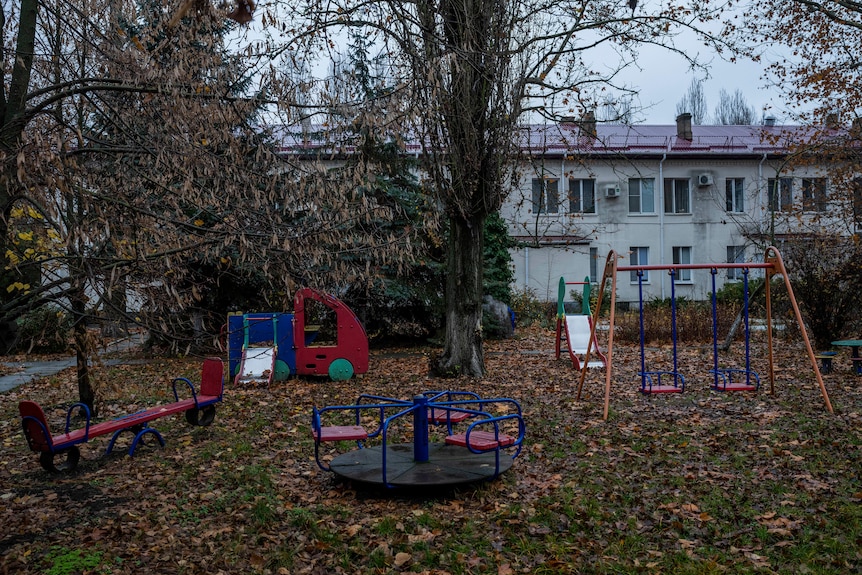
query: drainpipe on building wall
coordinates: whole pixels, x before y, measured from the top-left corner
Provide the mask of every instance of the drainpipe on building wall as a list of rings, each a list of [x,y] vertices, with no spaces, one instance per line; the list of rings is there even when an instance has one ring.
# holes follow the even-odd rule
[[[761,209],[761,226],[763,226],[765,222],[766,215],[766,211],[762,209],[763,205],[763,191],[764,187],[763,182],[763,165],[767,158],[767,153],[764,153],[762,158],[758,166],[758,187],[757,192],[758,204],[758,208]]]
[[[530,249],[528,245],[524,249],[524,287],[525,293],[529,286],[529,253]]]
[[[660,227],[659,249],[660,251],[659,256],[660,262],[658,263],[664,264],[664,257],[665,253],[664,240],[665,233],[664,224],[664,203],[663,164],[668,154],[665,153],[660,161],[659,168],[659,193],[660,199],[659,204],[659,221]],[[660,279],[660,289],[661,299],[665,298],[664,274],[661,274]]]

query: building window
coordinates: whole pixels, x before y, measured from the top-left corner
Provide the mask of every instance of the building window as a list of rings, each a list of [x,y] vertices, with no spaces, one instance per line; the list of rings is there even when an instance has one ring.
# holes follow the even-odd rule
[[[635,266],[642,266],[649,265],[649,247],[630,247],[630,265]],[[634,271],[630,271],[630,281],[634,283],[638,282],[638,272],[633,270]],[[649,270],[643,270],[643,282],[649,281]]]
[[[726,212],[736,212],[741,213],[745,211],[744,204],[744,178],[728,178],[726,181]]]
[[[595,190],[595,180],[589,179],[569,179],[569,213],[581,213],[592,214],[596,213]]]
[[[745,263],[745,246],[736,246],[732,245],[727,247],[727,263]],[[743,277],[743,268],[727,268],[727,280],[741,280]]]
[[[534,214],[554,214],[559,212],[558,178],[534,178],[532,181],[532,210]]]
[[[778,211],[790,211],[792,208],[792,201],[793,183],[792,178],[786,177],[780,179],[772,178],[768,178],[768,194],[769,210],[773,212]]]
[[[652,178],[636,178],[628,180],[629,186],[629,213],[637,214],[642,213],[655,213],[655,180]]]
[[[664,212],[671,214],[691,213],[690,194],[690,183],[689,179],[664,179]]]
[[[683,264],[687,265],[692,263],[691,256],[691,247],[687,246],[675,246],[672,248],[673,252],[673,264]],[[675,275],[675,282],[685,282],[687,283],[692,281],[692,269],[677,269]]]
[[[803,205],[803,210],[811,212],[822,212],[826,211],[826,178],[803,178],[801,181]]]
[[[602,280],[598,276],[598,248],[590,247],[589,250],[589,266],[591,282],[596,284]]]

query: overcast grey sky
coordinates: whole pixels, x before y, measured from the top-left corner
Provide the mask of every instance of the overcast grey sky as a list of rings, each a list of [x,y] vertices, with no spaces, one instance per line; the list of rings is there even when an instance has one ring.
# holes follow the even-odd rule
[[[758,122],[765,116],[773,116],[780,122],[791,121],[785,105],[777,91],[764,88],[765,82],[762,77],[767,64],[741,60],[733,63],[722,60],[695,38],[686,39],[684,34],[677,37],[677,46],[686,50],[689,55],[697,55],[697,60],[708,64],[709,71],[690,69],[689,64],[680,56],[661,48],[653,46],[641,46],[636,66],[630,67],[615,79],[639,94],[633,105],[636,110],[634,121],[641,124],[671,124],[675,122],[677,104],[688,92],[692,79],[702,80],[706,103],[707,117],[705,123],[713,123],[713,116],[722,88],[730,94],[740,90],[748,104],[753,107]],[[232,39],[239,46],[247,45],[250,40],[263,37],[260,31],[260,23],[255,20],[247,27],[241,27]],[[594,53],[600,69],[603,65],[611,69],[617,64],[611,59],[617,57],[614,53],[604,52],[604,46],[600,46]],[[330,73],[329,66],[321,68],[323,75]],[[764,56],[766,60],[779,57],[773,54]],[[602,64],[602,57],[610,58]]]
[[[639,60],[641,70],[631,69],[622,74],[628,84],[638,88],[641,110],[639,123],[654,124],[669,124],[675,121],[677,103],[686,95],[693,78],[702,80],[708,115],[706,123],[710,123],[722,89],[731,94],[740,89],[749,105],[755,109],[758,120],[763,117],[764,111],[780,120],[786,117],[786,107],[774,90],[765,89],[762,77],[766,64],[742,60],[731,63],[702,52],[700,56],[711,63],[708,77],[702,70],[691,70],[682,58],[654,48],[642,50]]]

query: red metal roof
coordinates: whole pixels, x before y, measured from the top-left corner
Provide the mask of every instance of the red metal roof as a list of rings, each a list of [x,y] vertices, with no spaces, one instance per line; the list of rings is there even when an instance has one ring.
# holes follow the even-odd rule
[[[756,156],[782,154],[803,143],[842,135],[844,131],[794,125],[782,126],[754,125],[750,126],[696,125],[691,126],[692,138],[688,140],[679,136],[676,125],[648,125],[596,124],[594,137],[583,131],[576,122],[557,124],[534,124],[522,126],[520,133],[520,147],[523,152],[546,155],[607,155],[644,156],[665,155]],[[308,127],[304,132],[299,126],[273,129],[273,134],[282,141],[278,152],[299,154],[308,153],[350,154],[355,150],[356,134],[323,126]],[[419,140],[405,137],[403,143],[407,153],[421,153]]]
[[[576,123],[568,124],[526,126],[522,132],[522,149],[535,153],[553,154],[560,153],[588,154],[661,155],[687,154],[734,155],[761,155],[765,153],[783,153],[790,147],[824,134],[821,130],[796,126],[713,126],[693,125],[691,141],[678,136],[676,125],[634,125],[596,124],[596,138],[588,137]]]

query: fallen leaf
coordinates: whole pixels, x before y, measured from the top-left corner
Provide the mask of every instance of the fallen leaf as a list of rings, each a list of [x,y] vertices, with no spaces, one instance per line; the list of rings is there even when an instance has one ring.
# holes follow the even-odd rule
[[[411,561],[412,557],[411,554],[404,552],[400,552],[395,555],[394,564],[396,567],[400,567]]]

